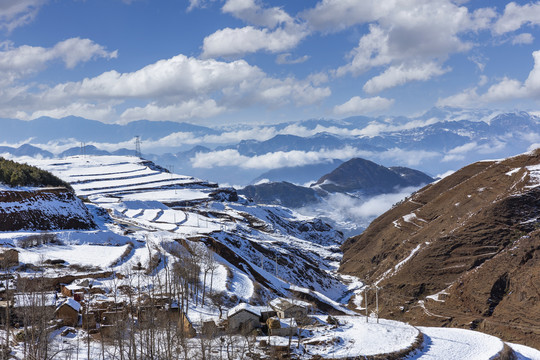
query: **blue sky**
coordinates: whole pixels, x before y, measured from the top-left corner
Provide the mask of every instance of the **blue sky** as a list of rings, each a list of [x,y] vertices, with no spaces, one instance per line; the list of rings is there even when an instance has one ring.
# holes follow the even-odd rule
[[[42,116],[61,117],[72,115],[108,122],[126,122],[139,119],[184,121],[208,125],[289,121],[311,118],[341,118],[354,115],[417,114],[435,106],[537,110],[540,96],[540,49],[538,42],[540,19],[540,2],[522,2],[443,0],[331,0],[309,1],[207,0],[166,1],[129,0],[3,0],[0,5],[0,117],[29,120]]]

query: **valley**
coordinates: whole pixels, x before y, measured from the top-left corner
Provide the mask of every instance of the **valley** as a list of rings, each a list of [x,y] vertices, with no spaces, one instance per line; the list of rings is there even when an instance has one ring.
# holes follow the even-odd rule
[[[403,323],[377,319],[376,309],[370,299],[368,318],[362,302],[367,277],[344,275],[337,271],[342,260],[340,247],[345,239],[341,233],[319,219],[307,217],[282,206],[257,204],[237,194],[236,190],[189,176],[177,175],[154,163],[131,156],[76,156],[63,159],[31,160],[31,164],[51,172],[72,186],[79,199],[75,198],[72,211],[83,204],[88,209],[85,218],[92,220],[86,228],[76,229],[70,226],[43,228],[28,222],[26,228],[12,229],[0,233],[3,246],[17,249],[19,263],[14,269],[18,277],[17,291],[27,294],[56,293],[57,302],[65,299],[65,287],[82,305],[82,325],[74,326],[63,320],[63,327],[52,333],[55,340],[47,347],[72,356],[118,358],[113,353],[146,336],[165,336],[172,326],[185,329],[166,342],[198,357],[202,343],[217,356],[223,352],[219,339],[229,339],[235,359],[247,355],[271,359],[290,351],[295,358],[349,358],[360,355],[420,358],[440,355],[450,350],[461,356],[481,356],[486,359],[506,351],[537,356],[534,349],[511,344],[507,345],[497,338],[474,333],[411,327]],[[260,330],[248,333],[231,333],[223,323],[227,313],[237,305],[266,306],[275,298],[305,302],[309,310],[306,319],[295,318],[300,336],[261,336]],[[159,350],[158,343],[145,341],[138,353]],[[158,324],[149,328],[141,309],[148,311]],[[385,308],[386,287],[381,293],[381,316],[391,315]],[[100,314],[117,313],[122,322],[111,322]],[[217,328],[210,333],[204,332],[208,323],[215,323]],[[450,345],[458,339],[467,342],[467,347]],[[91,325],[85,324],[88,313],[93,313]],[[41,285],[36,289],[30,285],[38,278]],[[94,334],[91,342],[86,345],[86,334]],[[179,319],[181,325],[163,319]],[[14,345],[15,355],[24,350]],[[260,346],[246,351],[250,343]],[[192,339],[188,335],[192,330],[197,335]],[[3,206],[12,213],[20,211]],[[287,345],[292,339],[296,346]],[[25,316],[16,311],[14,316]]]

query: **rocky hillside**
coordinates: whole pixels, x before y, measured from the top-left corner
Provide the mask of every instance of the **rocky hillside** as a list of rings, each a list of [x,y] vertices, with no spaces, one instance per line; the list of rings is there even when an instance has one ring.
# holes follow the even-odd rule
[[[365,159],[359,158],[354,158],[342,164],[334,170],[320,178],[313,186],[314,187],[329,192],[357,192],[366,195],[371,195],[394,192],[397,188],[401,188],[430,183],[434,180],[427,175],[419,171],[403,167],[392,167],[388,168]]]
[[[0,188],[0,231],[39,230],[84,229],[90,229],[95,227],[92,217],[83,203],[72,191],[62,188],[29,189],[7,188]]]
[[[39,230],[84,229],[90,229],[95,227],[92,217],[80,199],[76,197],[70,185],[48,172],[26,164],[0,158],[0,231]]]
[[[379,299],[383,316],[409,321],[415,324],[453,326],[476,329],[499,336],[505,340],[519,342],[540,348],[540,150],[533,152],[499,161],[485,161],[472,164],[449,176],[422,189],[378,218],[359,236],[348,239],[343,245],[344,255],[340,268],[342,273],[355,275],[380,288]],[[368,294],[368,307],[374,305],[374,290]]]

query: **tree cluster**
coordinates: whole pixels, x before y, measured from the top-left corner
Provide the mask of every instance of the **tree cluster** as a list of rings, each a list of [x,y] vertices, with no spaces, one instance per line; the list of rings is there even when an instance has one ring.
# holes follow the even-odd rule
[[[72,190],[71,186],[57,177],[46,171],[30,165],[19,163],[0,157],[0,183],[3,183],[13,187],[20,186],[47,187],[46,186],[61,186]]]

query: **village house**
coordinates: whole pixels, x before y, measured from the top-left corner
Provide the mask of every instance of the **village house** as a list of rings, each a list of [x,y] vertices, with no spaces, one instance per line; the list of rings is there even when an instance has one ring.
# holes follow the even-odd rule
[[[301,320],[306,318],[308,311],[311,307],[311,304],[307,302],[295,299],[278,298],[271,300],[270,305],[276,312],[278,317],[282,319],[293,318],[297,321]]]
[[[79,312],[81,308],[80,304],[72,298],[68,298],[61,302],[58,306],[55,312],[56,318],[61,319],[66,326],[76,326],[79,321]]]
[[[0,248],[0,267],[5,268],[7,268],[20,265],[19,264],[19,251],[14,249],[8,248]]]
[[[66,297],[73,297],[76,301],[81,302],[84,298],[84,294],[85,290],[84,287],[82,287],[76,284],[61,284],[61,294]]]
[[[257,328],[261,327],[260,320],[261,314],[260,307],[250,305],[246,303],[241,303],[234,307],[229,310],[227,314],[228,322],[228,329],[231,331],[249,332]]]
[[[60,284],[60,291],[64,296],[69,297],[73,297],[77,301],[82,301],[86,294],[102,294],[106,292],[102,287],[102,283],[94,279],[81,279],[77,281],[69,284]]]
[[[296,321],[292,318],[283,318],[283,319],[276,317],[272,317],[267,320],[268,331],[268,335],[277,336],[292,336],[297,335],[298,329]]]

